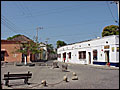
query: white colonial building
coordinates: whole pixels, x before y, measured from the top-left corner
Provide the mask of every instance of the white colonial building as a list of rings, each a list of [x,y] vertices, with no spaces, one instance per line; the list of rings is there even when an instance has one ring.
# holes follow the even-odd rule
[[[84,41],[76,43],[71,44],[61,47],[57,49],[58,59],[58,61],[64,62],[63,61],[65,58],[65,62],[69,63],[86,64],[95,64],[106,65],[106,63],[110,63],[110,65],[117,66],[119,66],[119,35],[110,35],[112,36],[107,36],[100,38]]]

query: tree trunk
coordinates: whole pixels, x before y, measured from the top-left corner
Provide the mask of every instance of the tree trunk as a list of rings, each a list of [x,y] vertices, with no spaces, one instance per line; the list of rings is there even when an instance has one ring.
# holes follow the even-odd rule
[[[26,65],[27,64],[26,57],[25,55],[24,59],[25,58],[24,64]]]

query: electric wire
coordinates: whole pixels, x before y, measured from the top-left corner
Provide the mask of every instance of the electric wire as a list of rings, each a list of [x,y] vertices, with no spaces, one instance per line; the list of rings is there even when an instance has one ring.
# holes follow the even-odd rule
[[[26,8],[26,10],[28,13],[28,15],[29,13],[31,17],[32,15],[32,14],[28,7],[27,8],[27,4],[26,6],[23,2],[24,8]]]
[[[100,23],[100,24],[104,22],[114,21],[111,19],[112,20],[108,19],[110,20],[97,21],[88,22],[84,23],[77,23],[66,25],[54,26],[50,25],[52,26],[44,26],[44,30],[49,30],[49,29],[53,30],[50,28],[63,28],[67,27],[67,28],[75,26],[78,26],[83,25],[81,26],[85,25],[94,24]],[[30,29],[32,28],[28,29],[22,29],[25,30],[30,30],[28,31],[33,30],[36,28]]]
[[[112,11],[108,3],[108,1],[106,1],[108,8],[113,19],[117,24],[118,22],[113,15]]]
[[[21,7],[17,4],[17,1],[15,4],[19,11],[20,10],[21,11],[24,16],[25,14],[25,13]]]
[[[16,25],[6,18],[5,16],[1,15],[2,16],[1,19],[2,19],[6,22],[15,29]],[[13,26],[14,26],[15,27],[13,27]]]
[[[26,13],[26,15],[30,15],[31,16],[32,15],[27,7],[27,4],[26,7],[22,1],[19,3],[19,4]]]
[[[74,8],[77,8],[79,5],[79,7],[83,5],[87,6],[85,7],[89,6],[89,2],[88,4],[84,4],[80,5],[82,4],[69,6],[69,8],[67,7],[68,8],[65,7],[57,8],[50,10],[45,10],[47,11],[43,10],[41,11],[39,15],[39,12],[36,13],[36,15],[35,14],[33,15],[32,16],[33,17],[37,16],[46,15],[57,13],[64,12],[65,11],[69,11]],[[30,17],[30,15],[25,14],[27,15],[26,16],[22,16],[25,17],[27,17],[25,18]],[[103,4],[96,4],[93,6],[97,5],[95,6],[101,5],[105,5]],[[21,16],[23,15],[18,16],[21,17],[23,17]],[[71,7],[71,8],[70,9],[70,7]],[[61,11],[60,12],[60,10],[61,10]],[[41,14],[41,12],[42,12],[42,13]],[[38,14],[37,15],[37,13],[38,13]]]
[[[13,27],[7,22],[3,19],[1,17],[1,23],[7,27],[8,28],[15,33],[17,33],[14,28],[15,27]]]
[[[7,28],[15,33],[17,32],[15,31],[5,23],[2,21],[1,22],[2,24],[7,27]]]
[[[22,4],[19,4],[21,7],[23,11],[24,9],[26,10],[25,7],[24,8]],[[46,29],[48,29],[48,28],[57,28],[57,26],[53,26],[53,27],[47,27]],[[72,26],[72,25],[64,25],[62,27],[60,26],[62,28],[67,26]],[[82,25],[82,24],[76,24],[76,25]],[[53,10],[57,10],[57,9],[53,9]],[[89,23],[88,24],[91,24],[91,22]],[[73,24],[73,27],[75,24]],[[61,35],[61,36],[64,36],[64,35]],[[69,37],[70,35],[68,35]],[[53,35],[52,37],[54,37]],[[27,11],[28,12],[28,10]],[[28,15],[26,14],[26,15]],[[79,5],[78,5],[79,6]],[[63,9],[63,8],[62,8]],[[59,9],[58,9],[59,10]],[[25,11],[24,11],[25,12]],[[112,15],[113,16],[113,15]],[[113,17],[114,18],[114,17]],[[95,23],[96,23],[96,22]],[[86,23],[87,24],[87,23]],[[30,29],[29,29],[30,30]],[[56,37],[56,36],[55,36]]]
[[[21,31],[17,29],[16,30],[16,25],[9,20],[4,16],[2,15],[1,19],[1,23],[7,27],[9,29],[15,33],[19,33],[16,31]],[[25,33],[29,36],[31,37],[31,35],[29,35],[29,34],[25,32],[25,29],[24,32]]]

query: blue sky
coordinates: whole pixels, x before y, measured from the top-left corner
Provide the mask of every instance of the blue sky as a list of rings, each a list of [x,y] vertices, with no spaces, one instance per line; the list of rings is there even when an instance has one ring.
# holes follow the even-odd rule
[[[1,39],[7,39],[7,38],[17,34],[20,34],[25,35],[33,40],[36,35],[36,31],[37,27],[44,27],[38,31],[38,38],[39,42],[45,42],[47,38],[49,38],[48,43],[52,44],[56,47],[56,41],[60,40],[64,41],[69,44],[95,38],[99,36],[101,38],[101,34],[104,27],[110,25],[117,25],[119,24],[115,23],[114,19],[118,20],[118,11],[117,6],[115,3],[111,4],[107,1],[59,1],[1,1],[1,11],[2,19],[1,28]],[[111,11],[113,15],[113,17],[112,18]]]

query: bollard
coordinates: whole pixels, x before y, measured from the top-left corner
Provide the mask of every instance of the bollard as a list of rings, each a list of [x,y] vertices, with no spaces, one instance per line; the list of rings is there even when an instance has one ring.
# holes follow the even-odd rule
[[[42,80],[41,84],[44,86],[46,86],[46,80]]]
[[[73,76],[77,76],[75,72],[73,72]]]
[[[78,80],[78,76],[74,76],[73,75],[72,80]]]
[[[63,79],[63,81],[68,82],[68,80],[67,76],[64,76]]]
[[[76,73],[74,71],[73,74],[72,80],[78,80],[78,77]]]

